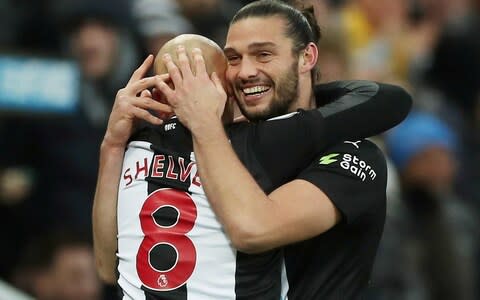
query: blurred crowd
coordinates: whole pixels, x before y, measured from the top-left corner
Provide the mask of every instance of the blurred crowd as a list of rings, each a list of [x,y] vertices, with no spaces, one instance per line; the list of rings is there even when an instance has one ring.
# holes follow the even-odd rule
[[[115,288],[102,285],[95,274],[91,238],[91,211],[97,173],[99,148],[117,90],[125,85],[132,72],[148,54],[156,54],[165,41],[181,33],[196,33],[204,35],[223,45],[230,19],[238,9],[251,1],[236,0],[0,0],[0,214],[3,245],[0,249],[0,279],[38,299],[115,299]],[[387,220],[373,275],[367,300],[405,300],[480,299],[480,252],[478,216],[480,209],[480,0],[285,0],[300,8],[313,4],[322,33],[319,49],[320,82],[347,79],[364,79],[396,84],[405,87],[412,95],[415,103],[412,112],[403,123],[383,135],[372,138],[384,149],[389,161],[389,172]],[[29,99],[35,101],[37,94],[25,91],[41,88],[44,98],[73,93],[71,109],[29,109]],[[5,57],[21,63],[35,61],[38,72],[42,63],[69,63],[73,69],[64,74],[61,68],[47,71],[54,76],[31,74],[29,67],[14,76],[9,69],[9,61]],[[8,105],[1,98],[11,94],[12,82],[18,95],[34,95],[21,98],[27,104],[23,106]],[[65,85],[50,84],[55,76],[57,81]]]

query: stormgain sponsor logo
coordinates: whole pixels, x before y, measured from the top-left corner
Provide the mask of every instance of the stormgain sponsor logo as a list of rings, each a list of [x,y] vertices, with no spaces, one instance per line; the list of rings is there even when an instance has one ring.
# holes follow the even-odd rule
[[[344,169],[349,171],[359,177],[362,181],[366,181],[367,176],[373,181],[376,177],[376,173],[365,161],[361,160],[356,156],[351,154],[346,153],[342,155],[342,160],[339,165]]]
[[[319,163],[319,164],[324,165],[328,165],[339,160],[335,159],[333,159],[339,155],[338,153],[333,153],[324,156],[320,158]]]

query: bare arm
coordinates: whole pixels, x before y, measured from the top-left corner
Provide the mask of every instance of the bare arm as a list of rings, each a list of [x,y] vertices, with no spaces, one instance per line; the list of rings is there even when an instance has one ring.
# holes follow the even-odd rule
[[[226,136],[218,122],[208,121],[206,117],[204,121],[205,128],[198,126],[193,133],[194,149],[203,186],[210,202],[235,247],[241,251],[249,253],[260,252],[317,235],[327,230],[336,224],[340,219],[340,214],[328,197],[314,185],[304,180],[295,180],[279,188],[268,196],[264,193],[238,158],[230,145]]]
[[[113,284],[116,280],[116,274],[115,270],[116,262],[117,238],[116,209],[117,203],[118,187],[124,154],[124,147],[113,147],[103,142],[100,151],[99,174],[98,172],[97,185],[94,200],[92,216],[93,222],[93,228],[94,250],[97,270],[102,280],[108,283]]]
[[[102,280],[113,284],[116,280],[116,275],[117,225],[116,217],[118,188],[125,148],[138,120],[143,120],[155,124],[162,124],[161,120],[151,114],[149,110],[159,111],[170,110],[167,106],[152,99],[150,93],[147,89],[156,85],[159,80],[163,80],[168,77],[149,77],[143,78],[153,61],[153,57],[149,56],[144,62],[133,74],[128,84],[118,92],[113,106],[105,136],[100,149],[99,170],[92,212],[94,251],[97,270]]]

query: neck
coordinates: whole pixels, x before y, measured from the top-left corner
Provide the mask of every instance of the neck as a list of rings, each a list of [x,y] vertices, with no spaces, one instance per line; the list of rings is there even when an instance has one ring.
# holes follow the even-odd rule
[[[299,80],[297,93],[298,93],[297,101],[293,103],[292,104],[289,110],[289,112],[293,112],[299,109],[302,109],[307,110],[316,108],[316,104],[314,95],[313,91],[313,87],[310,78],[304,78],[304,80]]]

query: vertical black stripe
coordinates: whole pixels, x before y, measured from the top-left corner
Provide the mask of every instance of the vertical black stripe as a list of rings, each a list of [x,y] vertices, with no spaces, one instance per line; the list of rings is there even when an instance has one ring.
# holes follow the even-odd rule
[[[188,162],[191,155],[189,155],[193,148],[189,132],[174,119],[167,123],[174,123],[177,125],[176,130],[165,131],[163,126],[158,128],[144,130],[139,138],[140,139],[146,140],[152,143],[152,150],[156,153],[160,152],[167,155],[169,154],[178,157],[179,153],[184,153],[184,156]],[[147,300],[187,300],[187,285],[186,283],[176,289],[169,291],[158,291],[152,290],[142,285]],[[152,170],[153,158],[149,170],[150,175],[146,178],[148,194],[150,194],[159,189],[164,188],[175,188],[189,192],[187,191],[190,184],[190,180],[183,182],[172,180],[167,180],[164,178],[155,179],[150,176]]]
[[[237,251],[236,260],[235,283],[235,292],[237,300],[271,300],[276,300],[280,299],[281,291],[281,269],[283,258],[283,251],[277,250],[273,250],[264,253],[252,255],[247,254]],[[239,158],[263,190],[272,190],[272,184],[270,179],[258,161],[250,141],[253,131],[249,130],[247,126],[240,124],[229,128],[228,133],[233,147]]]
[[[250,300],[254,299],[263,300],[276,300],[280,299],[281,289],[281,269],[283,256],[283,252],[279,250],[273,250],[264,253],[252,255],[239,252],[237,251],[235,281],[235,291],[237,300]]]

